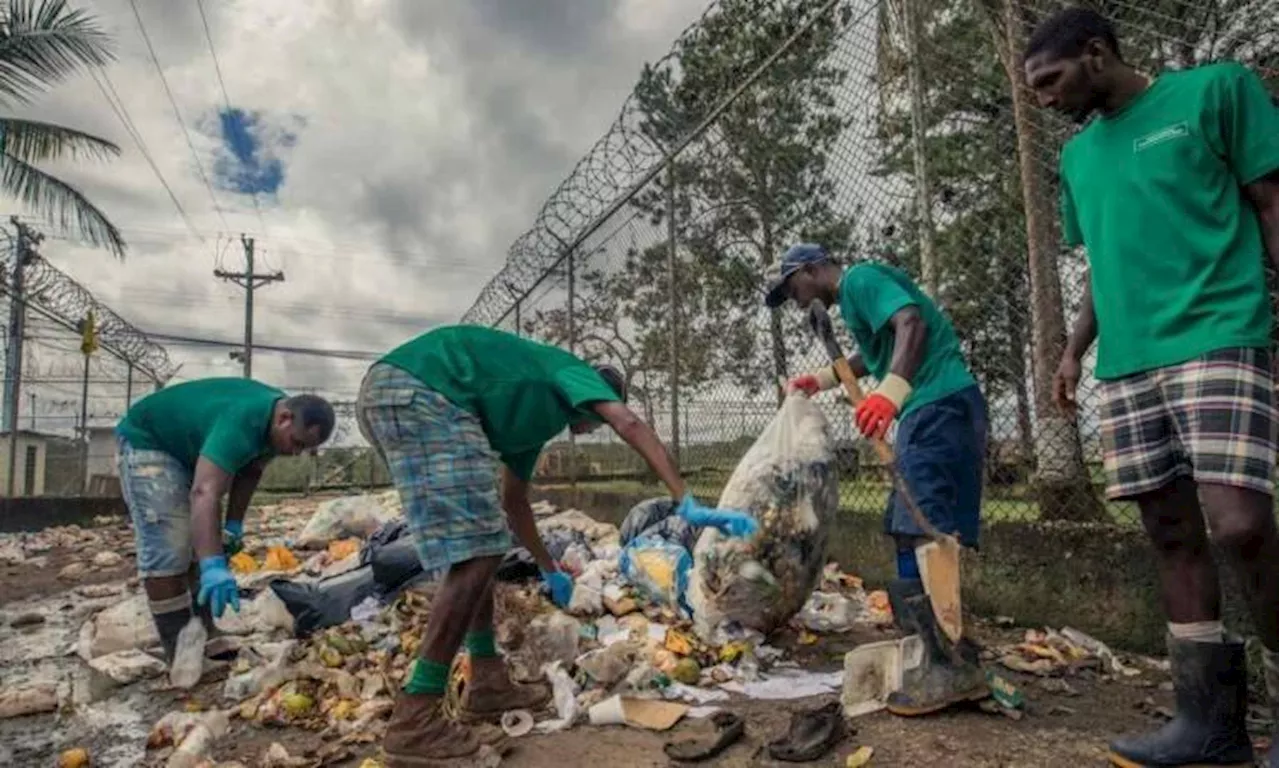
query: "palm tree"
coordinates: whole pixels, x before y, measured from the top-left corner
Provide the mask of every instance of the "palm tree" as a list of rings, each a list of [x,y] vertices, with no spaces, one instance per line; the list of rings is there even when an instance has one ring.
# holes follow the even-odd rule
[[[106,215],[76,188],[37,167],[38,163],[66,159],[104,159],[120,155],[119,147],[105,139],[64,126],[0,115],[0,188],[61,229],[76,234],[93,245],[108,248],[118,259],[124,256],[126,244],[119,230],[110,222]],[[0,0],[0,107],[26,103],[75,72],[108,63],[113,57],[110,38],[87,11],[69,7],[65,0]]]

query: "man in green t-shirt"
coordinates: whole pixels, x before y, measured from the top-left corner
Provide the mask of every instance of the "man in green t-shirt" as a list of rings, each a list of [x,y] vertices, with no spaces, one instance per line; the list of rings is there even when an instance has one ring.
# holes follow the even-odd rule
[[[1236,62],[1220,62],[1148,77],[1124,61],[1112,24],[1092,10],[1072,7],[1042,22],[1025,51],[1025,75],[1041,104],[1085,123],[1061,154],[1061,212],[1066,244],[1086,247],[1090,271],[1082,307],[1056,376],[1055,394],[1062,408],[1074,408],[1081,359],[1096,337],[1102,437],[1108,497],[1136,501],[1156,549],[1178,711],[1174,720],[1156,732],[1113,742],[1110,757],[1116,765],[1252,764],[1252,747],[1245,727],[1246,659],[1244,642],[1223,631],[1218,576],[1205,527],[1237,571],[1262,644],[1274,703],[1277,638],[1277,537],[1274,478],[1278,450],[1273,317],[1265,268],[1276,264],[1278,118],[1275,103],[1257,76]],[[1267,761],[1275,766],[1276,746],[1273,738]]]
[[[226,549],[238,550],[244,515],[267,462],[276,455],[295,455],[322,445],[334,428],[334,411],[324,399],[314,395],[287,396],[281,390],[247,378],[212,378],[177,384],[152,393],[131,406],[116,427],[119,476],[135,534],[138,569],[168,662],[172,661],[179,633],[192,616],[191,587],[198,583],[197,609],[211,637],[215,632],[214,617],[220,617],[228,605],[239,609],[235,580],[227,568]],[[225,524],[220,513],[224,495],[228,497]],[[197,581],[192,562],[193,550],[200,570]]]
[[[827,306],[838,303],[841,315],[859,349],[848,361],[856,377],[874,376],[880,383],[855,410],[856,427],[867,438],[881,439],[896,420],[895,442],[897,469],[920,510],[938,530],[956,535],[964,545],[978,546],[982,489],[988,427],[985,400],[966,364],[951,322],[903,271],[882,264],[865,262],[845,268],[832,260],[820,245],[801,244],[790,247],[775,270],[765,304],[776,308],[791,298],[805,308],[816,298]],[[885,513],[885,530],[896,546],[898,578],[888,587],[895,620],[904,631],[921,636],[926,645],[925,662],[905,674],[903,688],[889,697],[886,708],[895,715],[914,716],[936,712],[957,703],[987,697],[988,689],[973,645],[965,641],[953,645],[936,625],[932,605],[924,590],[915,549],[927,540],[903,500],[891,493]],[[832,366],[793,378],[788,388],[812,394],[839,385]]]
[[[580,435],[606,423],[643,458],[679,502],[679,513],[694,525],[713,525],[732,535],[751,535],[757,526],[749,514],[706,509],[686,492],[680,473],[653,430],[625,406],[626,390],[623,378],[613,366],[588,364],[564,350],[485,327],[460,325],[436,328],[392,350],[370,368],[358,394],[357,415],[362,433],[388,465],[425,572],[443,576],[417,659],[396,702],[383,746],[393,766],[473,756],[481,749],[481,737],[466,722],[499,718],[504,711],[537,707],[548,698],[544,689],[513,684],[494,644],[493,587],[498,565],[511,546],[511,530],[537,563],[554,602],[564,608],[574,591],[571,577],[559,570],[540,538],[529,502],[529,484],[543,445],[567,428]],[[465,641],[472,673],[463,697],[461,723],[448,719],[442,709],[450,664]]]

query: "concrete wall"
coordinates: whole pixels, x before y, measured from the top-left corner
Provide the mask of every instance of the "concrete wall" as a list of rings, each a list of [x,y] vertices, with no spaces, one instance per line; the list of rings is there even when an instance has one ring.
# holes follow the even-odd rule
[[[1154,556],[1141,528],[1105,524],[1000,522],[984,527],[981,552],[967,553],[962,573],[966,611],[986,617],[1009,616],[1022,626],[1072,626],[1119,648],[1145,653],[1163,653],[1166,624],[1157,594]],[[878,516],[846,512],[837,519],[829,541],[828,557],[872,586],[882,586],[895,575],[895,562]],[[582,490],[575,499],[568,489],[534,489],[533,499],[545,499],[560,506],[575,506],[601,520],[617,524],[643,496]],[[1227,622],[1245,634],[1251,633],[1234,578],[1224,569],[1225,610]]]
[[[14,492],[16,496],[39,496],[45,492],[46,458],[47,445],[46,440],[38,436],[19,433],[17,439],[17,459],[15,467],[15,481]],[[7,495],[8,487],[9,451],[10,444],[8,435],[0,435],[0,495]],[[34,461],[35,469],[32,487],[26,488],[28,448],[35,448]]]

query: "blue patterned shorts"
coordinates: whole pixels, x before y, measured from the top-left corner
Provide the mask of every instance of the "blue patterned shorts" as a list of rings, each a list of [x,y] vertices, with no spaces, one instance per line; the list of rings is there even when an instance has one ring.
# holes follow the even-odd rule
[[[366,374],[357,399],[357,419],[362,434],[385,462],[396,487],[425,572],[435,576],[455,564],[481,557],[506,555],[513,543],[498,495],[499,460],[476,416],[455,405],[398,367],[376,362]]]
[[[124,438],[117,438],[117,464],[124,498],[130,514],[135,536],[138,572],[141,578],[159,578],[187,573],[192,561],[191,524],[189,497],[193,474],[176,459],[163,451],[134,449]]]

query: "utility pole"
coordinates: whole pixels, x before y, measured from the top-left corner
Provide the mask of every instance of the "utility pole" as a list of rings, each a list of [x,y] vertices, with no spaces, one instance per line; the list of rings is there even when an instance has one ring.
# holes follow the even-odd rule
[[[15,250],[9,289],[10,311],[9,315],[7,356],[5,373],[3,427],[8,433],[9,440],[7,486],[7,497],[15,497],[17,465],[17,437],[19,425],[21,372],[23,357],[23,345],[25,330],[25,266],[34,256],[32,246],[40,242],[44,236],[26,226],[15,216],[11,216],[11,222],[16,229]]]
[[[244,378],[252,377],[252,360],[254,297],[255,289],[272,282],[283,282],[285,277],[282,271],[259,274],[254,272],[254,239],[242,234],[241,239],[245,254],[246,268],[245,272],[229,272],[219,269],[214,269],[214,275],[221,279],[230,281],[242,287],[245,291],[244,347],[242,360]]]

